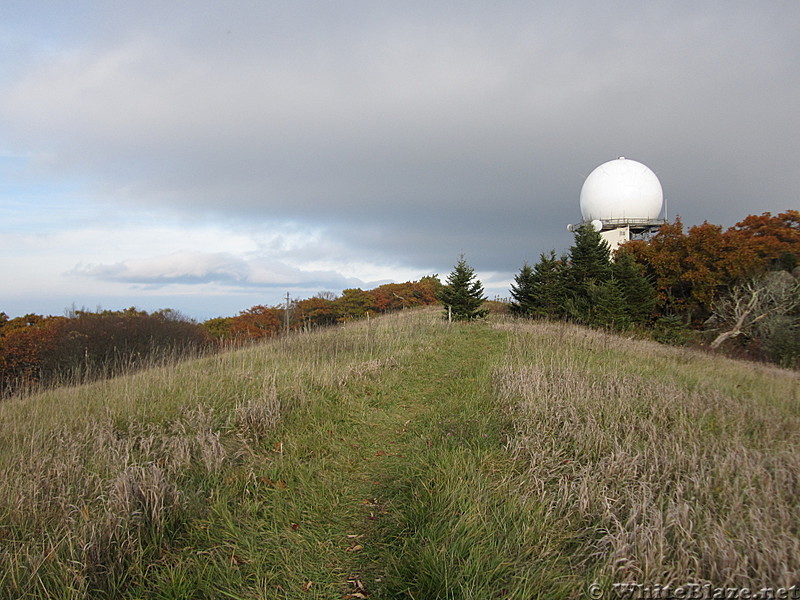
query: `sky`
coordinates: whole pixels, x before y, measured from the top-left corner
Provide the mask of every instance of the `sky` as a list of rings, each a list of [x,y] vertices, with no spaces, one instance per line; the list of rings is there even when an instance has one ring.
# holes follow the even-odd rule
[[[0,12],[0,310],[13,317],[31,313],[61,315],[68,309],[172,308],[198,320],[233,315],[256,304],[276,305],[285,299],[412,280],[437,273],[443,280],[463,253],[491,297],[507,297],[510,282],[525,262],[536,263],[541,252],[568,250],[573,238],[565,224],[580,222],[579,196],[584,179],[597,165],[622,155],[648,165],[662,182],[669,220],[679,215],[686,226],[706,221],[729,227],[748,215],[797,209],[800,180],[800,1],[600,2],[315,0],[1,1]]]

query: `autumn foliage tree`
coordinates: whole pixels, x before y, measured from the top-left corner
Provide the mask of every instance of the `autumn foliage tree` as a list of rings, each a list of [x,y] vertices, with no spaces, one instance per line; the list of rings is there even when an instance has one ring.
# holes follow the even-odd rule
[[[45,317],[33,314],[9,320],[3,312],[4,319],[0,319],[0,394],[6,394],[20,387],[28,386],[41,380],[43,366],[49,355],[57,348],[60,334],[66,320],[62,317]]]
[[[664,225],[652,239],[627,242],[625,248],[655,284],[658,295],[658,307],[661,314],[679,314],[687,321],[699,327],[711,316],[713,302],[731,287],[749,278],[773,269],[792,269],[800,256],[800,211],[790,210],[776,216],[766,213],[759,216],[749,216],[726,231],[720,226],[707,223],[690,227],[686,233],[680,220]]]
[[[71,380],[109,376],[134,368],[145,366],[163,358],[175,359],[204,350],[210,342],[206,333],[200,326],[176,312],[168,309],[151,313],[130,308],[122,311],[97,311],[73,310],[65,317],[30,315],[0,322],[0,380],[5,393],[36,383],[50,383],[66,379]]]
[[[230,333],[233,338],[238,339],[250,339],[254,340],[273,336],[279,333],[283,325],[281,319],[280,309],[276,307],[268,307],[264,305],[257,305],[240,312],[238,316],[231,318]]]
[[[761,215],[750,215],[730,229],[731,233],[742,237],[756,269],[760,270],[765,269],[791,271],[800,263],[800,211],[790,210],[773,217],[769,212]]]
[[[294,305],[294,328],[306,328],[333,325],[337,321],[336,308],[333,299],[323,297],[320,295],[310,298],[297,301]]]
[[[422,277],[419,281],[385,284],[371,290],[356,288],[345,289],[340,296],[330,292],[321,292],[310,298],[290,301],[288,320],[290,330],[308,330],[312,328],[328,326],[373,314],[432,304],[437,302],[436,295],[442,284],[436,275]],[[218,317],[205,321],[203,325],[210,335],[221,344],[237,341],[267,338],[280,333],[286,326],[286,305],[273,306],[257,305],[233,317]]]
[[[372,290],[375,301],[375,308],[380,312],[384,312],[419,306],[431,305],[437,302],[437,295],[441,287],[441,283],[436,276],[427,276],[418,281],[384,284]]]
[[[232,317],[217,317],[198,324],[170,308],[149,313],[133,307],[119,311],[99,310],[95,312],[71,309],[64,318],[31,314],[11,319],[0,311],[0,394],[4,395],[31,384],[109,376],[153,363],[163,358],[176,359],[235,342],[266,339],[281,333],[288,323],[290,330],[330,325],[376,313],[435,303],[441,283],[435,274],[416,281],[383,285],[373,290],[347,289],[339,296],[329,292],[321,292],[313,298],[292,301],[289,306],[276,306],[256,305]]]
[[[344,290],[339,298],[333,302],[338,316],[338,320],[343,321],[351,319],[359,319],[369,314],[373,314],[377,311],[375,295],[370,291],[365,291],[359,288],[350,288]]]

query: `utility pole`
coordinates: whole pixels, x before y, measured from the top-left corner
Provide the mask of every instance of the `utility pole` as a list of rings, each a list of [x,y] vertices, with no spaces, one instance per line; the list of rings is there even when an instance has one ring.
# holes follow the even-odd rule
[[[290,296],[288,290],[286,294],[285,315],[284,323],[285,327],[285,333],[288,334],[289,332],[289,316],[290,300]]]

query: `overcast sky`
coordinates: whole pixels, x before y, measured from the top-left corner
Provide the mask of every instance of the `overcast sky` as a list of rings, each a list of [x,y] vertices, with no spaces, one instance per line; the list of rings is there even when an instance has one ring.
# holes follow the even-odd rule
[[[1,0],[0,17],[0,309],[13,317],[27,313],[62,314],[66,307],[176,309],[198,319],[234,314],[255,304],[278,304],[287,291],[297,298],[437,274],[444,278],[463,251],[491,295],[508,296],[508,283],[526,260],[534,263],[542,251],[568,249],[573,239],[564,226],[580,221],[579,196],[584,179],[597,165],[621,155],[646,163],[661,179],[671,219],[678,213],[687,225],[707,221],[729,226],[749,215],[800,207],[800,1],[716,2],[346,1],[21,1]]]

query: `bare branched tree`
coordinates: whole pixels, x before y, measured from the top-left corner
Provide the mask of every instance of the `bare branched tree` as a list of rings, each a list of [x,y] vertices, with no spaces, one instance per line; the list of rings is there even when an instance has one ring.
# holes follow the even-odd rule
[[[713,314],[707,323],[720,332],[711,344],[710,348],[717,348],[728,339],[751,332],[769,318],[788,315],[800,307],[800,281],[786,271],[768,273],[734,287],[728,295],[723,297],[713,305]]]

